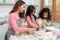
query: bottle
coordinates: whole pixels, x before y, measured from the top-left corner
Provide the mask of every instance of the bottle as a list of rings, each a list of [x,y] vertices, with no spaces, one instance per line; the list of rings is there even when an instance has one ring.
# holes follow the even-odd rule
[[[47,20],[44,19],[43,22],[43,28],[45,29],[46,28],[46,24]]]

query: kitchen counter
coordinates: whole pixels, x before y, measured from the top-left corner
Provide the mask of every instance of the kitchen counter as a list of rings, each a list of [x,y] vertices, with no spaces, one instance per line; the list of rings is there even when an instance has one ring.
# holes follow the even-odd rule
[[[16,35],[12,36],[11,34],[11,37],[8,39],[13,40],[58,40],[59,39],[60,40],[60,31],[55,31],[50,29],[55,29],[53,27],[55,26],[49,26],[52,28],[48,29],[49,27],[45,29],[40,29],[39,31],[35,31],[34,35],[30,35],[32,34],[28,35],[29,34],[24,35],[25,34],[19,35],[18,36]],[[45,31],[47,29],[52,31],[47,32]]]
[[[8,23],[6,24],[0,25],[0,40],[4,40],[4,36],[6,32],[8,27]],[[57,26],[55,27],[60,27],[60,23],[53,22],[53,25]],[[18,37],[16,36],[15,35],[15,39],[19,40],[18,39],[21,40],[19,39],[20,37],[20,36]],[[33,39],[31,38],[30,38],[31,40]],[[50,31],[50,33],[51,33],[51,32]],[[25,36],[26,36],[26,35],[25,34]],[[27,34],[27,36],[28,36],[28,35]],[[41,35],[41,37],[42,37],[42,36]],[[12,36],[12,38],[13,38],[13,37]],[[36,38],[37,38],[37,37],[36,36]],[[21,38],[21,39],[22,39],[23,38]]]

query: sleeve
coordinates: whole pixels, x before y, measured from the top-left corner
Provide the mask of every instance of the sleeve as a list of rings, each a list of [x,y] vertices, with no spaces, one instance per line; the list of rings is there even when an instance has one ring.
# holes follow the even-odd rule
[[[38,26],[39,24],[39,19],[36,19],[36,22]]]
[[[37,29],[38,27],[38,25],[31,22],[31,20],[29,16],[27,16],[27,19],[26,17],[28,25],[32,27]]]
[[[16,20],[14,15],[10,15],[9,18],[9,22],[10,20],[11,26],[12,26],[14,31],[18,31],[23,32],[28,30],[28,28],[24,27],[18,27],[16,23]]]

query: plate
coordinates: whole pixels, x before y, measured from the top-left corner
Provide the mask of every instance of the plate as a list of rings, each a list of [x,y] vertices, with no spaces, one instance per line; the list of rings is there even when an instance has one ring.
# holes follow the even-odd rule
[[[56,27],[46,27],[47,30],[56,31],[57,30]]]

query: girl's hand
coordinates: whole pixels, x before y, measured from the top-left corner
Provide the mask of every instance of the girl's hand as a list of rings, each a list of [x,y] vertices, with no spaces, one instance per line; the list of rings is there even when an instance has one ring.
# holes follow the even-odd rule
[[[48,22],[45,24],[48,26],[50,26],[50,23]]]
[[[43,25],[43,24],[41,20],[39,19],[37,19],[36,22],[40,29],[42,27]]]
[[[43,23],[39,24],[39,28],[42,28],[43,24],[41,24]]]
[[[28,32],[33,35],[34,35],[35,32],[35,28],[29,28]]]

